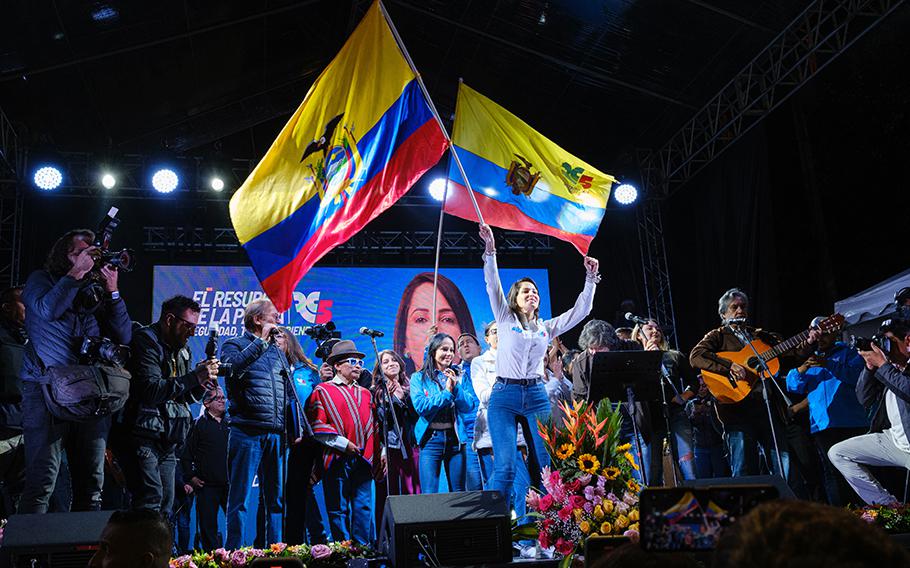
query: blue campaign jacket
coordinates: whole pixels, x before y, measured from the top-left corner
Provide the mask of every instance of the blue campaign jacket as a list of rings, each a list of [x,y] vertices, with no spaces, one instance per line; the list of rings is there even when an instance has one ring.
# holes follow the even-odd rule
[[[791,369],[786,378],[787,390],[801,394],[807,394],[810,417],[810,432],[815,433],[830,428],[848,428],[869,427],[868,415],[857,399],[855,388],[860,375],[865,366],[864,361],[855,350],[849,348],[839,341],[827,357],[823,366],[808,368],[805,373],[800,373],[798,369]]]
[[[228,399],[229,403],[228,411],[231,427],[244,426],[275,433],[283,433],[285,429],[285,414],[288,400],[283,373],[288,366],[285,356],[274,343],[266,342],[246,330],[242,336],[230,339],[223,344],[221,354],[221,362],[233,365],[233,373],[226,381]]]
[[[55,277],[45,270],[37,270],[30,275],[23,290],[22,299],[26,307],[25,327],[30,341],[25,351],[20,376],[25,381],[42,382],[43,367],[79,364],[79,351],[83,336],[104,336],[121,345],[130,344],[132,334],[132,325],[123,300],[106,301],[92,314],[79,314],[73,308],[74,301],[81,288],[88,283],[84,280],[76,280],[69,276]]]
[[[477,410],[477,400],[469,386],[465,387],[463,382],[451,393],[444,389],[446,381],[445,376],[442,372],[436,371],[436,380],[428,377],[422,372],[415,372],[410,379],[410,396],[418,417],[415,427],[415,436],[421,448],[426,442],[430,433],[429,425],[439,411],[449,407],[453,407],[455,419],[456,434],[462,443],[466,443],[469,438],[465,422],[466,416]]]

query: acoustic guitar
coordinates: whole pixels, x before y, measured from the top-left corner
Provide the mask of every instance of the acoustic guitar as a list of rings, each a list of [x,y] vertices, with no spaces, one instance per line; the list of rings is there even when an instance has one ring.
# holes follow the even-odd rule
[[[756,354],[765,362],[772,375],[776,376],[780,366],[778,357],[807,340],[810,330],[806,330],[772,347],[760,339],[755,339],[738,351],[718,352],[716,355],[746,368],[746,378],[742,380],[735,380],[730,376],[702,370],[702,376],[708,389],[720,404],[730,404],[740,402],[752,391],[755,383],[760,379],[761,366]],[[834,314],[819,323],[817,329],[824,333],[831,333],[842,328],[846,319],[840,314]]]

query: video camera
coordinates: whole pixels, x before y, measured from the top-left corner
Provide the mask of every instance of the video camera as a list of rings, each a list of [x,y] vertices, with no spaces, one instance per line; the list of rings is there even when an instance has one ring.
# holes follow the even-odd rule
[[[103,277],[100,271],[103,266],[113,266],[121,271],[128,272],[132,271],[135,265],[135,254],[133,250],[125,248],[119,251],[109,251],[110,242],[114,231],[121,221],[115,217],[119,211],[117,207],[112,207],[100,223],[95,235],[95,241],[91,244],[97,248],[94,257],[95,263],[87,283],[77,295],[77,309],[85,313],[93,313],[100,305],[104,296]]]
[[[875,333],[871,338],[868,338],[852,335],[851,335],[848,343],[849,347],[858,351],[872,351],[872,346],[875,345],[883,351],[887,353],[890,347],[890,340],[882,334]]]
[[[102,266],[109,265],[125,272],[131,272],[135,265],[135,252],[131,249],[125,248],[119,251],[113,251],[109,250],[111,240],[114,230],[118,227],[120,220],[116,218],[119,209],[116,207],[111,207],[109,211],[100,223],[98,229],[95,234],[95,240],[93,244],[101,252],[96,259],[96,269],[100,269]]]
[[[333,344],[342,337],[341,332],[336,330],[336,326],[332,320],[324,324],[319,324],[309,327],[304,328],[303,332],[317,343],[317,348],[314,355],[324,361],[329,355]]]
[[[116,344],[108,338],[97,336],[84,336],[80,347],[79,354],[85,363],[92,365],[104,363],[124,368],[130,355],[130,350],[128,346]]]

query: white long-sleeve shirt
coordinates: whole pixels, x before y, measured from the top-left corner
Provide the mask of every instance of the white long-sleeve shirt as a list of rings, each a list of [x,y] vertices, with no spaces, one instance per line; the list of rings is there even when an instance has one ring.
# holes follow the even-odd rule
[[[591,312],[596,285],[593,275],[586,278],[584,287],[572,308],[559,316],[546,320],[538,319],[533,329],[523,329],[520,320],[509,308],[499,277],[495,254],[484,254],[484,275],[491,306],[498,328],[498,348],[496,356],[496,376],[517,379],[544,377],[544,360],[548,346],[552,338],[561,335],[579,323]]]

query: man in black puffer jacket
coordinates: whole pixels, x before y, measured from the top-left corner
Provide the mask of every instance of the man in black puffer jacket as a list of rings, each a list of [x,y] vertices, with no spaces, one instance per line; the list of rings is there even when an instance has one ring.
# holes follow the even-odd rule
[[[244,315],[244,335],[224,342],[220,360],[233,366],[233,372],[226,382],[229,405],[228,412],[230,429],[228,445],[229,490],[228,495],[226,548],[231,550],[252,544],[251,540],[245,537],[244,525],[249,507],[251,484],[257,472],[267,514],[267,543],[282,543],[284,434],[285,436],[285,411],[288,401],[284,377],[288,364],[284,354],[275,343],[273,329],[277,333],[279,313],[268,299],[259,299],[252,302],[246,307]]]
[[[133,509],[151,509],[170,516],[174,498],[176,450],[186,440],[192,421],[189,404],[199,402],[203,396],[207,385],[217,385],[218,361],[214,359],[200,362],[193,369],[187,341],[193,335],[200,316],[200,304],[185,296],[176,296],[163,302],[158,322],[134,332],[128,368],[132,374],[129,399],[121,419],[112,432],[111,440],[124,471]]]

